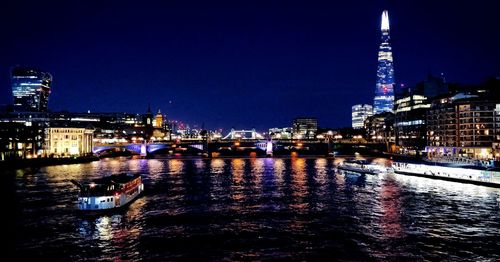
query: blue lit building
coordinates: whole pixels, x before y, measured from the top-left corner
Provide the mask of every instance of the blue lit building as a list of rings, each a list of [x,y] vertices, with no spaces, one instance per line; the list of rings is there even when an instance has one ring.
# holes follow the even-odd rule
[[[50,94],[50,87],[52,80],[52,76],[48,73],[34,69],[17,67],[11,71],[11,81],[14,103],[14,110],[18,112],[47,112],[48,104],[48,98]]]
[[[381,28],[382,35],[381,39],[382,41],[379,48],[378,57],[377,80],[374,101],[374,114],[377,114],[385,112],[393,112],[394,102],[394,88],[395,84],[392,51],[390,44],[389,23],[388,11],[383,11],[382,15]]]

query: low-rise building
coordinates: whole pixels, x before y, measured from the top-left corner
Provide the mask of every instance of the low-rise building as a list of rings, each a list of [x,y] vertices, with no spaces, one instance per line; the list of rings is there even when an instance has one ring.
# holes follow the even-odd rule
[[[48,127],[47,130],[47,136],[46,140],[47,146],[47,154],[54,156],[82,156],[92,154],[93,144],[93,135],[94,129],[90,127],[83,128],[71,127]]]

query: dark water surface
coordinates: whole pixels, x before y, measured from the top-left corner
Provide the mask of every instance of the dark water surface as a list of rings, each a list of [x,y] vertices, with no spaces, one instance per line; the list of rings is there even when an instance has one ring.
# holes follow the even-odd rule
[[[349,260],[500,260],[500,190],[486,187],[390,174],[374,176],[335,172],[333,159],[270,159],[236,159],[108,159],[92,163],[19,170],[14,173],[9,199],[14,199],[15,255],[20,259],[35,258],[41,260],[217,260],[290,259],[299,260],[334,259]],[[84,180],[121,172],[143,173],[146,193],[124,210],[104,215],[82,216],[75,211],[78,190],[69,179]]]

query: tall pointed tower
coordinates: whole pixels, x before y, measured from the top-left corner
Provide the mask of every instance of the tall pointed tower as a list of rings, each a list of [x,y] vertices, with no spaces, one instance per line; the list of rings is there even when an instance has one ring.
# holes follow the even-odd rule
[[[382,36],[381,37],[381,43],[379,47],[378,58],[377,78],[373,109],[375,114],[386,112],[393,112],[394,100],[394,86],[395,88],[394,73],[392,51],[390,44],[390,34],[389,19],[387,10],[384,10],[382,14],[381,27]]]

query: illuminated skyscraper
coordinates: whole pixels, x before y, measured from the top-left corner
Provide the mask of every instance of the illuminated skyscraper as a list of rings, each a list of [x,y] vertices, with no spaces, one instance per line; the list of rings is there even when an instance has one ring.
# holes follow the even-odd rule
[[[352,128],[355,129],[359,129],[364,128],[364,121],[369,117],[373,115],[373,109],[371,105],[363,104],[359,104],[352,106]]]
[[[381,29],[382,35],[381,39],[382,41],[379,48],[378,57],[377,80],[374,101],[374,114],[385,112],[393,112],[394,100],[394,85],[395,87],[392,50],[390,45],[389,22],[388,12],[386,10],[382,12]]]
[[[14,103],[14,111],[35,112],[46,112],[48,107],[48,98],[50,94],[50,87],[52,80],[52,76],[48,73],[29,68],[25,68],[15,67],[11,73],[11,80]]]

